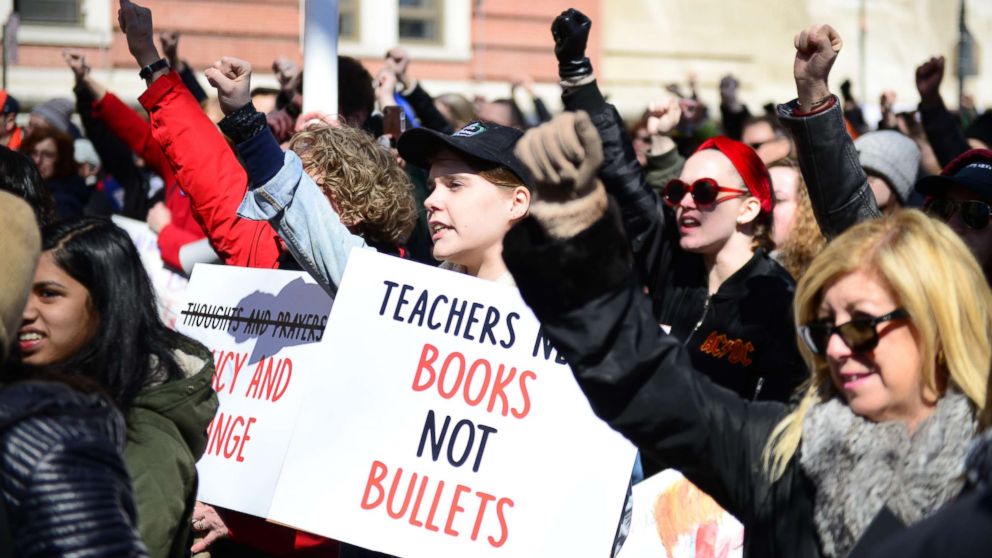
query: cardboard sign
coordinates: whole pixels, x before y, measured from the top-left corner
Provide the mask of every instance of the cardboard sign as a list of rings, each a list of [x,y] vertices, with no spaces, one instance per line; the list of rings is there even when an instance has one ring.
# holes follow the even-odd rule
[[[216,369],[212,384],[220,399],[219,410],[208,428],[208,444],[205,453],[198,463],[199,487],[198,500],[262,517],[267,515],[296,419],[307,391],[307,383],[317,374],[329,374],[334,370],[327,365],[327,346],[321,344],[332,300],[306,273],[197,264],[194,269],[177,325],[179,331],[202,342],[212,350]]]
[[[157,301],[160,315],[164,323],[174,329],[178,314],[184,300],[188,279],[166,267],[161,258],[157,242],[157,235],[150,229],[146,223],[125,217],[114,215],[111,220],[129,234],[137,249],[157,295]]]
[[[309,395],[298,418],[269,516],[270,520],[405,558],[608,556],[618,526],[635,454],[633,446],[594,415],[568,367],[540,332],[539,324],[514,288],[357,249],[351,255],[321,346],[321,371],[307,385]]]
[[[619,554],[619,558],[740,558],[743,554],[743,542],[744,528],[740,522],[676,470],[668,469],[648,478],[633,486],[633,509],[630,533]]]

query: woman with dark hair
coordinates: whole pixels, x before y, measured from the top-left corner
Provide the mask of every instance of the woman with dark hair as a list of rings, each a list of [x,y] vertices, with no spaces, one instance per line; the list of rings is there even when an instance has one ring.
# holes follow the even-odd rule
[[[21,146],[21,152],[29,156],[38,168],[41,178],[55,200],[57,216],[62,219],[83,216],[91,191],[79,175],[74,156],[74,146],[72,137],[65,133],[50,127],[34,129]]]
[[[105,398],[79,386],[78,378],[38,378],[10,383],[14,357],[12,341],[29,292],[41,245],[37,219],[29,205],[8,192],[0,192],[0,250],[5,256],[4,281],[0,289],[0,555],[25,558],[90,555],[130,557],[146,556],[135,527],[135,509],[130,483],[120,452],[125,438],[123,418]],[[14,153],[4,147],[1,152]]]
[[[90,218],[58,222],[43,229],[43,248],[18,337],[19,350],[27,370],[84,376],[103,387],[124,415],[129,433],[123,456],[134,485],[140,535],[154,557],[185,556],[191,542],[189,525],[196,491],[196,462],[206,447],[206,428],[218,407],[217,398],[209,383],[214,370],[211,353],[198,343],[168,329],[159,319],[152,286],[129,235],[108,221]]]

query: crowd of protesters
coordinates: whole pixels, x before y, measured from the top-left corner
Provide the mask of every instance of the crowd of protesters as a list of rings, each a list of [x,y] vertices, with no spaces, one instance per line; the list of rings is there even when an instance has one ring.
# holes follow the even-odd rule
[[[552,116],[526,77],[514,82],[507,98],[488,100],[426,91],[406,50],[392,48],[376,77],[351,57],[338,58],[339,115],[301,114],[303,71],[287,58],[275,60],[279,89],[251,88],[252,67],[232,53],[205,71],[214,99],[178,54],[179,35],[162,32],[157,47],[150,9],[120,0],[119,24],[146,88],[135,111],[94,79],[82,53],[64,53],[75,95],[34,106],[24,130],[17,125],[19,102],[0,91],[0,247],[7,257],[0,297],[0,556],[374,556],[378,553],[196,501],[197,469],[217,407],[212,356],[203,345],[166,327],[157,313],[154,291],[133,242],[109,217],[116,214],[148,222],[166,266],[186,276],[197,263],[306,271],[334,299],[352,249],[367,249],[516,287],[567,361],[594,411],[640,450],[632,480],[674,467],[745,525],[744,556],[836,557],[979,556],[992,541],[992,417],[989,376],[992,359],[992,112],[950,111],[939,94],[945,59],[931,58],[916,68],[919,110],[895,114],[893,93],[882,93],[882,120],[869,124],[846,81],[836,96],[827,84],[843,40],[831,26],[815,25],[800,31],[794,41],[796,98],[754,115],[739,97],[736,76],[721,79],[719,111],[700,103],[694,78],[686,95],[674,85],[630,124],[607,101],[585,50],[593,20],[571,8],[553,20],[548,45],[557,56],[564,112]],[[629,501],[613,550],[620,550],[629,527]]]

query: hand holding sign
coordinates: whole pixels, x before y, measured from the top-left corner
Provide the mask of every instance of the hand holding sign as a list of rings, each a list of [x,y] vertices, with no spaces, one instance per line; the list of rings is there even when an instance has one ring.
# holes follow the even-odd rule
[[[207,69],[205,74],[209,82],[218,92],[218,98],[222,111],[227,115],[251,103],[250,86],[252,67],[247,61],[232,57],[225,56],[214,63],[213,67]]]

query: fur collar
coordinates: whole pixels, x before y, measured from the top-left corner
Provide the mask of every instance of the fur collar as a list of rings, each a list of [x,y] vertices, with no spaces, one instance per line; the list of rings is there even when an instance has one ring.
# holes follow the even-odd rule
[[[902,422],[875,423],[854,414],[839,396],[814,405],[803,421],[800,465],[815,487],[814,520],[824,557],[845,557],[881,509],[886,506],[907,525],[913,524],[939,508],[959,493],[963,485],[963,466],[969,443],[975,434],[977,425],[974,408],[966,396],[954,389],[949,389],[931,416],[922,422],[911,438]]]

